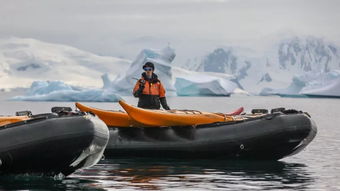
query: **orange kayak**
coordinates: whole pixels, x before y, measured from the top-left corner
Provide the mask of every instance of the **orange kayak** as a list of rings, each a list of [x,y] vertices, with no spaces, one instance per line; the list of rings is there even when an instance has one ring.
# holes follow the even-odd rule
[[[220,114],[207,112],[203,112],[192,110],[155,110],[138,108],[130,105],[120,100],[119,103],[129,115],[132,119],[138,122],[148,126],[181,126],[196,125],[213,123],[217,122],[221,122],[234,121],[234,118],[228,114]],[[242,110],[240,113],[243,111],[243,107]]]
[[[0,126],[9,125],[7,124],[15,123],[20,121],[24,121],[30,119],[28,116],[1,116],[0,119]]]
[[[76,102],[75,104],[77,108],[81,111],[86,112],[91,112],[95,114],[102,120],[103,120],[106,125],[110,127],[132,127],[143,126],[132,119],[129,116],[126,112],[120,111],[112,111],[99,109],[90,107]]]

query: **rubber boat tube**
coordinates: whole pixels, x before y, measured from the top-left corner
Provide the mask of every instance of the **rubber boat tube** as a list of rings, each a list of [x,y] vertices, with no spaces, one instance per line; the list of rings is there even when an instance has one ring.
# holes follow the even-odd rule
[[[250,117],[240,121],[216,123],[205,125],[178,127],[158,127],[138,128],[134,127],[128,128],[114,127],[110,127],[110,139],[107,147],[105,153],[106,158],[125,157],[129,157],[134,156],[138,157],[177,158],[230,158],[272,160],[278,160],[287,156],[298,153],[310,143],[316,135],[317,129],[315,124],[308,114],[292,110],[288,110],[269,114],[265,114],[260,117]]]
[[[83,114],[79,113],[63,115],[51,114],[43,114],[34,116],[30,116],[30,119],[0,127],[0,174],[27,173],[41,173],[51,175],[55,175],[61,173],[68,175],[78,169],[88,167],[94,165],[101,159],[109,138],[109,132],[107,127],[104,122],[97,117],[91,114]]]

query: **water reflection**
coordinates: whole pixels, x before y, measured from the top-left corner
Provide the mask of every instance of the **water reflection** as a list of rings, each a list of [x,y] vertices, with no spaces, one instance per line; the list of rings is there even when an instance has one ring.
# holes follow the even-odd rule
[[[99,188],[92,184],[97,182],[95,181],[84,179],[73,179],[57,177],[52,177],[43,175],[22,174],[18,175],[11,175],[3,176],[5,175],[0,176],[0,190],[80,190],[78,189],[87,190],[103,190],[105,189]]]
[[[250,190],[289,189],[296,189],[303,190],[308,188],[314,180],[309,174],[306,166],[302,164],[267,161],[237,161],[215,160],[196,160],[192,161],[174,160],[163,160],[145,159],[129,159],[105,160],[94,168],[81,171],[73,175],[72,178],[97,180],[91,185],[98,188],[151,190],[188,189],[202,190],[211,189],[236,190]]]
[[[145,158],[129,159],[103,160],[101,163],[89,169],[83,170],[76,173],[67,178],[39,176],[37,175],[24,175],[0,176],[0,190],[106,190],[110,189],[145,190],[169,190],[174,189],[213,190],[217,189],[226,190],[269,190],[276,189],[280,190],[293,189],[305,190],[311,187],[314,180],[308,171],[308,167],[304,164],[266,161],[239,161],[217,160],[164,160]]]
[[[314,181],[308,171],[307,166],[303,164],[279,162],[267,161],[241,161],[219,160],[161,160],[143,158],[141,159],[127,159],[105,160],[92,168],[80,171],[67,178],[39,176],[40,175],[22,175],[0,176],[0,190],[98,190],[117,189],[140,190],[166,190],[177,189],[212,190],[216,189],[229,190],[270,190],[275,189],[290,190],[304,190],[309,188]]]

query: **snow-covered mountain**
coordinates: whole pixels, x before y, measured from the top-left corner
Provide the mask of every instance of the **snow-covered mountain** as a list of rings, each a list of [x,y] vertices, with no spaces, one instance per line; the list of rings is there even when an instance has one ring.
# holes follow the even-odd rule
[[[235,54],[232,49],[228,49],[228,50],[221,48],[217,48],[203,60],[201,66],[203,67],[203,71],[208,72],[217,72],[230,74],[235,75],[236,79],[238,80],[242,80],[247,74],[248,69],[252,66],[251,62],[242,58]]]
[[[295,37],[279,44],[278,55],[278,59],[280,67],[289,71],[304,72],[325,73],[335,69],[340,69],[340,49],[334,45],[329,43],[324,42],[322,39],[312,38],[311,37],[304,39],[299,38]]]
[[[196,57],[194,60],[190,60],[184,65],[182,65],[183,68],[195,71],[205,72],[209,72],[224,73],[233,75],[239,80],[243,79],[247,75],[247,71],[251,66],[251,62],[243,56],[235,54],[238,51],[234,51],[233,48],[217,48],[207,55],[201,60],[198,60]]]
[[[271,86],[272,91],[269,91],[269,94],[275,94],[285,96],[289,95],[292,96],[303,96],[307,95],[311,96],[334,97],[340,97],[340,90],[336,84],[340,79],[339,71],[340,69],[340,49],[336,45],[327,42],[321,39],[311,37],[305,38],[297,38],[295,37],[281,42],[278,47],[277,56],[270,59],[277,60],[278,66],[276,65],[270,72],[269,76],[275,76],[277,70],[280,73],[285,74],[285,79],[289,79],[289,83],[284,87],[275,87]],[[268,88],[262,90],[261,94],[265,94],[268,93]]]
[[[309,81],[313,81],[314,85],[318,81],[324,81],[325,76],[335,76],[327,73],[333,72],[340,69],[340,48],[333,44],[318,38],[312,37],[294,37],[288,39],[282,40],[273,44],[268,50],[262,52],[254,51],[244,51],[243,49],[234,47],[220,48],[214,49],[211,54],[206,55],[203,59],[189,62],[183,67],[192,69],[196,71],[202,71],[206,72],[211,71],[225,73],[234,75],[243,88],[248,91],[256,94],[260,93],[271,92],[267,90],[293,88],[290,86],[298,81],[304,81],[304,79],[309,79],[302,88],[309,86]],[[297,92],[297,94],[302,94],[302,92]],[[340,89],[338,94],[340,95]]]
[[[95,87],[101,87],[102,85],[101,75],[104,73],[109,73],[115,76],[125,71],[131,61],[113,57],[100,56],[84,51],[68,46],[43,42],[35,39],[11,38],[9,39],[0,39],[0,78],[1,88],[29,87],[33,81],[42,80],[61,80],[67,82],[68,84],[86,87],[94,86]]]

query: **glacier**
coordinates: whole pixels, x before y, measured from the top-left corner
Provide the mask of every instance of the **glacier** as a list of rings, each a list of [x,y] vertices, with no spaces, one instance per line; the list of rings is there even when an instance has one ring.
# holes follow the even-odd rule
[[[22,87],[29,88],[33,81],[43,81],[47,80],[56,81],[60,80],[72,85],[87,87],[101,87],[102,85],[100,78],[103,73],[110,73],[110,75],[116,76],[127,69],[131,62],[130,60],[123,59],[112,57],[96,55],[70,46],[50,43],[45,42],[34,39],[24,38],[13,38],[0,39],[0,80],[1,88],[11,88]]]
[[[101,89],[87,88],[75,87],[64,83],[60,81],[34,81],[24,96],[15,96],[9,100],[16,101],[62,101],[66,102],[71,101],[97,102],[115,102],[121,99],[121,97],[107,89]]]

